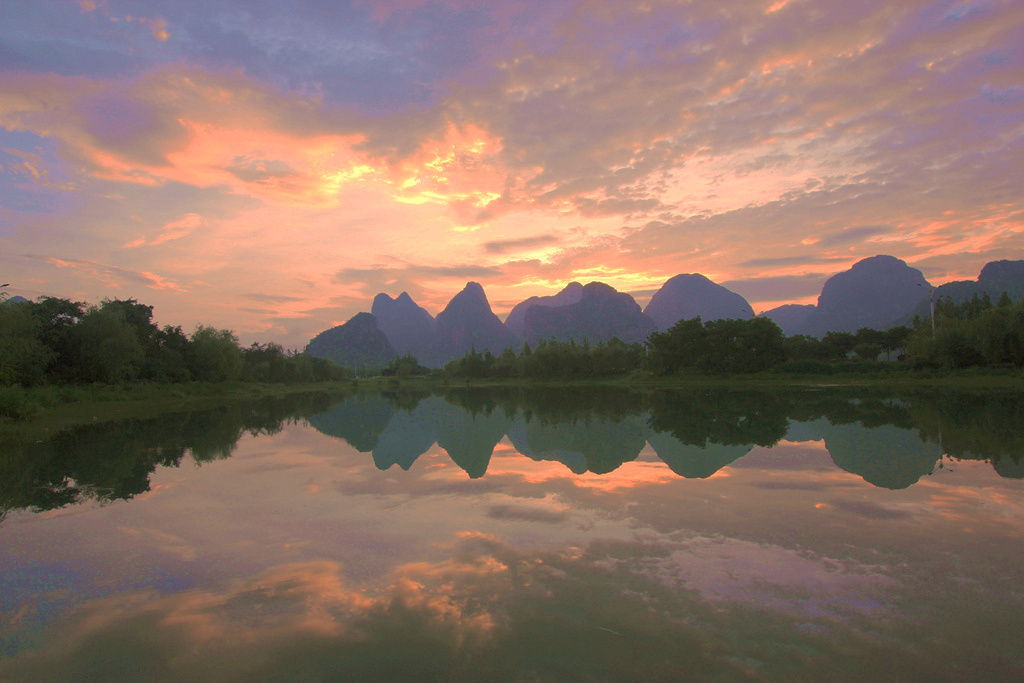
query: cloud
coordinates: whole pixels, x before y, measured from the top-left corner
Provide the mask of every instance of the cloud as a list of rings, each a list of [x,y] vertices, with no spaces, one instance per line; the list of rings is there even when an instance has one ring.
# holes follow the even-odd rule
[[[784,276],[753,278],[746,280],[732,280],[719,283],[723,286],[741,295],[750,303],[773,302],[792,300],[804,300],[810,298],[815,298],[820,294],[822,287],[828,276],[821,274]]]
[[[753,2],[736,7],[710,2],[533,3],[524,0],[488,6],[462,2],[316,5],[295,10],[224,3],[215,13],[185,2],[114,23],[102,2],[89,12],[14,11],[0,2],[0,124],[19,158],[3,167],[20,189],[3,191],[6,253],[50,253],[42,239],[57,240],[82,260],[148,273],[169,273],[217,287],[224,307],[210,310],[256,332],[280,327],[238,316],[239,294],[265,286],[308,294],[305,310],[326,309],[331,298],[344,297],[343,320],[361,308],[360,297],[404,290],[436,311],[453,295],[454,280],[480,279],[503,308],[531,295],[552,293],[570,280],[604,279],[622,291],[648,291],[679,272],[701,272],[722,283],[832,274],[861,258],[883,252],[954,275],[980,270],[984,258],[1013,256],[1022,246],[1020,83],[1024,60],[1014,33],[1024,10],[1012,4],[985,4],[942,18],[950,7],[925,0],[902,3]],[[297,319],[301,301],[280,302],[277,314]],[[202,222],[174,227],[187,214]]]
[[[110,287],[121,287],[132,284],[141,284],[150,289],[183,292],[189,291],[186,287],[172,280],[150,272],[133,270],[117,266],[108,265],[85,260],[30,254],[24,254],[25,258],[44,262],[60,268],[70,269]]]
[[[893,229],[888,226],[853,226],[838,232],[823,236],[814,244],[819,247],[830,247],[866,241],[875,236],[888,235],[892,233]]]
[[[556,243],[560,240],[553,235],[546,234],[536,236],[486,242],[482,246],[483,250],[492,254],[504,254],[511,251],[529,250],[538,247]]]
[[[197,213],[188,213],[183,218],[168,223],[163,226],[159,235],[148,241],[143,238],[138,238],[123,245],[124,248],[134,248],[142,246],[155,246],[187,236],[207,222]]]

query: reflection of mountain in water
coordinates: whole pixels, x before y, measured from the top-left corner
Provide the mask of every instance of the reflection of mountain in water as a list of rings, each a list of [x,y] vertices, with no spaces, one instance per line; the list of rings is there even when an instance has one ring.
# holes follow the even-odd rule
[[[382,432],[386,429],[396,411],[394,404],[380,395],[356,394],[326,412],[311,418],[308,422],[321,433],[343,439],[359,452],[368,452],[374,449]]]
[[[834,392],[781,393],[701,390],[678,392],[580,391],[567,389],[516,389],[452,388],[441,396],[402,401],[400,396],[357,396],[310,421],[317,429],[345,439],[361,451],[373,451],[374,465],[383,470],[396,464],[405,470],[436,441],[472,479],[485,474],[494,448],[505,434],[518,452],[535,460],[563,463],[572,473],[607,473],[638,457],[646,441],[672,471],[686,478],[706,478],[750,452],[754,446],[771,447],[779,440],[824,442],[835,464],[877,486],[895,489],[908,487],[933,470],[943,451],[936,436],[955,426],[955,442],[993,448],[992,443],[1009,443],[999,435],[1016,429],[1016,421],[1002,417],[1020,415],[1019,405],[1003,397],[998,411],[984,411],[989,418],[963,425],[962,411],[949,411],[943,401],[920,395],[896,396]],[[988,455],[1001,476],[1021,477],[1018,459]],[[986,459],[961,449],[957,457]]]
[[[1024,459],[1015,459],[1008,457],[1001,457],[993,460],[992,465],[996,472],[1001,476],[1005,478],[1024,479]]]
[[[494,448],[507,431],[511,421],[503,414],[498,411],[473,413],[446,402],[440,413],[440,420],[438,426],[438,445],[446,451],[455,463],[472,478],[479,478],[485,473]]]
[[[640,417],[629,417],[620,420],[604,418],[589,414],[586,419],[572,422],[552,422],[537,420],[518,420],[508,435],[517,451],[534,459],[561,462],[576,474],[590,471],[599,474],[611,472],[625,462],[635,460],[645,445],[647,429]]]
[[[755,444],[737,445],[726,445],[707,441],[703,446],[685,444],[670,434],[664,433],[653,433],[648,436],[648,441],[661,460],[675,473],[686,478],[708,478],[722,468],[744,456],[754,448]]]
[[[440,421],[440,416],[446,405],[442,399],[435,397],[429,397],[420,402],[411,410],[397,410],[379,437],[373,451],[374,465],[381,470],[386,470],[396,463],[402,470],[409,470],[417,458],[428,450],[437,440],[437,426]]]
[[[858,425],[831,425],[824,430],[825,444],[835,464],[846,471],[860,475],[867,481],[877,486],[892,489],[906,488],[917,482],[921,477],[933,471],[942,454],[938,444],[930,441],[924,441],[916,431],[899,428],[889,425],[869,428]]]

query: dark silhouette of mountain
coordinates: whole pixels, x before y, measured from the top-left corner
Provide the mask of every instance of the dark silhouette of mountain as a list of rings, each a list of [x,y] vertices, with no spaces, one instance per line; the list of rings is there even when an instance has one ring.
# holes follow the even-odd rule
[[[655,322],[660,330],[664,331],[670,328],[680,320],[690,319],[700,316],[703,321],[721,319],[748,319],[754,316],[752,308],[745,298],[699,274],[680,274],[669,279],[653,296],[643,312]]]
[[[936,288],[932,294],[933,300],[937,302],[947,298],[956,303],[962,303],[968,301],[973,297],[987,294],[994,305],[1005,291],[1014,300],[1024,299],[1024,260],[1011,261],[1002,260],[988,263],[983,268],[976,281],[964,280],[948,282]],[[925,319],[931,315],[929,298],[925,297],[905,320],[903,324],[909,324],[915,314]]]
[[[397,354],[401,356],[411,353],[421,361],[433,337],[436,321],[427,311],[415,303],[407,292],[402,292],[397,298],[393,299],[385,293],[378,294],[373,300],[371,312],[376,318],[378,327],[385,335]]]
[[[305,350],[311,356],[329,359],[341,365],[356,368],[362,365],[379,368],[388,364],[397,354],[385,335],[378,327],[376,318],[372,314],[363,312],[357,314],[343,325],[332,328],[319,334],[310,341]]]
[[[892,256],[880,255],[859,261],[848,270],[831,277],[825,282],[816,307],[797,329],[797,333],[821,337],[828,331],[855,332],[861,328],[884,330],[896,324],[914,310],[921,300],[927,298],[930,285],[919,270]]]
[[[1014,300],[1024,298],[1024,260],[1011,261],[1007,260],[989,262],[983,268],[979,276],[978,281],[982,288],[992,296],[994,303],[1005,290]]]
[[[7,299],[0,301],[0,303],[15,304],[24,302],[28,302],[29,300],[19,295],[15,295]]]
[[[517,347],[520,343],[519,337],[509,330],[492,311],[482,286],[475,282],[469,282],[461,292],[456,295],[436,318],[436,326],[432,349],[421,362],[429,367],[439,367],[452,360],[463,356],[472,350],[483,353],[486,349],[497,356],[509,346]]]
[[[533,345],[542,339],[553,339],[563,341],[588,339],[592,342],[605,341],[615,337],[628,343],[645,341],[649,333],[657,328],[655,322],[643,313],[632,297],[600,282],[593,282],[583,287],[580,300],[576,303],[555,308],[543,306],[534,306],[528,309],[525,316],[524,339]]]
[[[806,319],[817,307],[812,304],[803,305],[795,304],[788,304],[760,313],[759,317],[766,317],[772,319],[783,331],[787,336],[798,334]]]
[[[521,337],[524,336],[524,329],[526,312],[533,306],[559,307],[576,303],[582,298],[583,286],[578,282],[572,282],[556,294],[549,296],[537,296],[531,297],[517,304],[510,312],[505,321],[505,325],[513,332]]]

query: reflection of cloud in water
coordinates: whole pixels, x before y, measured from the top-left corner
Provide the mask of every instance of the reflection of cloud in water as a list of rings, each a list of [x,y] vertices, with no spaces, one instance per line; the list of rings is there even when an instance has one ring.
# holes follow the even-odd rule
[[[777,644],[764,641],[766,631],[785,626],[790,646],[831,649],[819,640],[798,644],[790,639],[811,638],[793,624],[836,625],[834,614],[872,611],[885,579],[858,565],[737,540],[700,538],[601,542],[560,552],[523,551],[476,532],[463,532],[440,562],[412,562],[398,567],[377,584],[349,585],[338,563],[323,560],[284,565],[218,589],[191,590],[169,596],[147,591],[90,601],[60,626],[54,645],[0,665],[0,676],[49,680],[71,671],[84,678],[168,680],[237,680],[256,675],[262,680],[330,679],[381,680],[410,676],[417,680],[499,678],[532,680],[541,671],[555,679],[670,679],[683,668],[732,680],[749,678],[753,673],[787,675],[806,663],[779,653]]]
[[[709,538],[695,537],[675,544],[669,555],[646,566],[643,571],[673,587],[698,591],[705,599],[713,601],[739,601],[763,607],[793,611],[808,616],[844,615],[853,612],[868,612],[882,609],[882,592],[896,583],[880,572],[878,567],[870,567],[855,561],[821,557],[811,553],[724,537]]]
[[[488,510],[488,516],[495,519],[518,521],[538,522],[548,524],[559,524],[567,520],[570,516],[566,511],[557,511],[530,506],[500,504],[491,506]]]
[[[894,508],[863,500],[838,499],[831,501],[831,506],[841,510],[847,512],[866,518],[882,520],[890,520],[906,518],[913,515],[908,511]]]

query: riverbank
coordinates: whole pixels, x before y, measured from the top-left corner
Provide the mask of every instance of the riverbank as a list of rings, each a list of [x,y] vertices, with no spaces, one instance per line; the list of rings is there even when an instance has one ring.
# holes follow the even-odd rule
[[[344,381],[288,384],[247,382],[101,385],[75,386],[47,386],[24,389],[17,387],[0,387],[0,435],[16,432],[49,433],[79,424],[158,416],[163,413],[212,407],[225,402],[314,393],[342,397],[355,391],[431,391],[463,387],[487,388],[604,387],[641,390],[693,388],[779,390],[791,389],[868,388],[875,390],[937,389],[967,391],[1024,391],[1024,375],[1020,371],[972,369],[952,372],[922,371],[845,372],[826,374],[765,373],[727,376],[699,375],[656,377],[637,372],[615,377],[555,379],[491,378],[447,378],[434,376],[380,377]]]
[[[354,381],[283,384],[282,383],[231,382],[215,383],[196,382],[167,384],[145,383],[119,385],[47,386],[24,389],[17,387],[0,387],[0,436],[24,438],[28,436],[48,434],[81,424],[132,419],[143,419],[185,410],[199,410],[234,401],[317,393],[341,397],[359,388]]]

